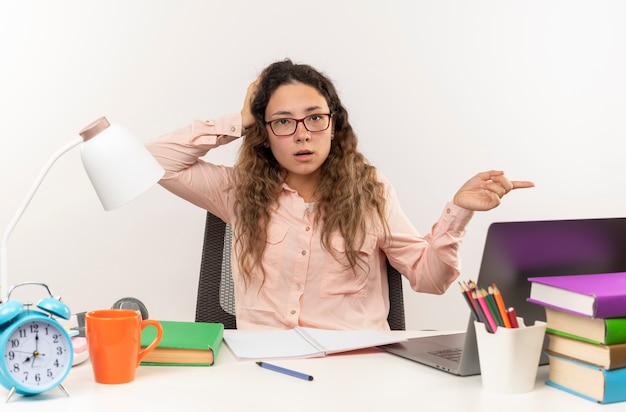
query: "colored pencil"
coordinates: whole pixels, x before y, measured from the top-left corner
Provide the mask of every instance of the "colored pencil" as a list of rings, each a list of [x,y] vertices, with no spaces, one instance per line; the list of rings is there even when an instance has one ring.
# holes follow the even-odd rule
[[[480,319],[478,315],[476,304],[471,295],[471,293],[467,285],[464,284],[459,281],[459,283],[463,296],[467,303],[475,320],[480,321]]]
[[[518,328],[519,326],[517,319],[516,313],[515,309],[511,307],[507,311],[508,316],[512,326],[512,328]]]
[[[501,294],[495,283],[493,283],[490,291],[492,290],[497,306],[499,312],[503,321],[505,328],[511,328],[512,326],[507,313],[506,307]]]
[[[478,317],[480,323],[484,324],[486,328],[489,333],[494,333],[494,331],[491,326],[491,325],[488,321],[482,308],[478,302],[478,301],[475,290],[471,291],[471,292],[473,300],[476,302],[477,312]]]
[[[504,326],[503,321],[499,312],[492,293],[490,293],[486,290],[481,288],[481,293],[487,303],[495,322],[496,322],[497,326]]]
[[[476,298],[478,302],[491,329],[494,333],[497,329],[497,325],[492,315],[488,305],[485,299],[480,290],[476,290]]]

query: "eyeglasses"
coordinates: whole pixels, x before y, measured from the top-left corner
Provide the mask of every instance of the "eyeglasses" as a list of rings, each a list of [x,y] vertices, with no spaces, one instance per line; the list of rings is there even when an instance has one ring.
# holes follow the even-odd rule
[[[328,114],[313,114],[300,119],[290,118],[282,118],[269,121],[266,121],[265,125],[269,125],[273,133],[277,136],[288,136],[294,134],[297,129],[298,123],[302,123],[308,132],[320,132],[328,129],[332,115],[331,113]]]

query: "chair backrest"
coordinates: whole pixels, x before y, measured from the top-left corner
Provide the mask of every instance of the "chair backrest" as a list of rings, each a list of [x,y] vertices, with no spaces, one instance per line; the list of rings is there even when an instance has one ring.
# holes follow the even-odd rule
[[[405,317],[404,302],[403,295],[402,276],[387,260],[387,266],[389,289],[390,307],[388,317],[387,319],[391,330],[406,330]]]
[[[236,320],[234,306],[234,287],[231,275],[230,256],[232,241],[232,234],[231,227],[222,220],[209,212],[207,212],[197,297],[195,322],[210,322],[223,323],[226,329],[236,329]]]
[[[236,329],[236,320],[234,306],[234,288],[231,273],[231,258],[232,232],[231,227],[222,220],[209,212],[207,212],[201,262],[195,317],[196,322],[214,322],[223,323],[226,329]],[[387,262],[389,282],[390,306],[388,320],[391,330],[405,330],[405,316],[402,283],[402,275]]]

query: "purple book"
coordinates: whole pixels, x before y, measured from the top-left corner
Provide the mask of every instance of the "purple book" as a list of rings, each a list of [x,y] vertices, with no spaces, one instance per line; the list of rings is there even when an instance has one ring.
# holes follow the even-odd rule
[[[533,303],[593,318],[626,317],[626,272],[612,273],[556,276],[534,277],[527,279],[531,283],[530,296],[527,300]]]

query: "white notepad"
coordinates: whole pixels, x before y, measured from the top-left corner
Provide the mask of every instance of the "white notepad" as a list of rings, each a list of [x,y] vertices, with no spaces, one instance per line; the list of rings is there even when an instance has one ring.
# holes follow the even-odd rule
[[[407,340],[403,338],[397,337],[382,332],[370,330],[330,330],[300,327],[288,330],[253,331],[235,330],[224,330],[224,340],[229,349],[238,360],[256,360],[290,358],[302,358],[321,357],[334,353],[343,352],[399,342]]]

